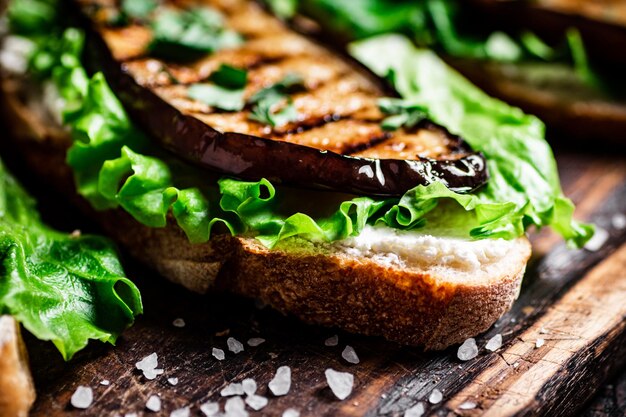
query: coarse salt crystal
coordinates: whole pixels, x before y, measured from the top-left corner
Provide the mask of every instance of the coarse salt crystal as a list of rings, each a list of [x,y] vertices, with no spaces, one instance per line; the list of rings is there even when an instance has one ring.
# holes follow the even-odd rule
[[[335,336],[330,337],[327,339],[326,339],[324,344],[328,347],[337,346],[339,341],[338,335],[333,335]]]
[[[468,410],[475,409],[477,405],[476,403],[468,401],[466,401],[458,406],[459,409],[464,410]]]
[[[226,401],[225,406],[225,412],[224,417],[246,417],[250,414],[245,410],[245,405],[243,400],[239,397],[232,397]]]
[[[105,379],[105,380],[100,381],[100,385],[107,386],[111,385],[110,384],[110,381]]]
[[[237,354],[243,351],[245,349],[244,348],[243,344],[236,339],[230,336],[227,340],[227,345],[229,350],[234,353]]]
[[[140,361],[135,364],[136,368],[142,371],[146,379],[152,380],[156,378],[156,376],[163,374],[163,369],[157,369],[158,363],[158,357],[156,353],[152,353],[144,358]]]
[[[190,407],[184,407],[173,411],[170,413],[170,417],[189,417],[190,415]]]
[[[91,388],[86,386],[78,386],[76,390],[73,394],[71,398],[71,404],[74,408],[83,409],[87,409],[92,404],[93,400],[93,392]]]
[[[497,334],[491,338],[487,343],[485,347],[488,351],[494,352],[501,348],[502,347],[503,339],[501,334]]]
[[[288,408],[290,409],[287,409],[283,412],[282,417],[300,417],[300,412],[297,410],[292,408]]]
[[[424,404],[420,402],[414,406],[406,410],[404,414],[404,417],[420,417],[425,413],[425,409]]]
[[[343,359],[352,364],[358,364],[360,361],[354,349],[354,348],[349,345],[347,345],[343,351],[342,354]]]
[[[265,407],[268,403],[268,399],[265,397],[254,394],[253,395],[249,395],[245,400],[246,404],[248,404],[253,410],[258,411]]]
[[[597,251],[602,248],[602,247],[606,242],[610,236],[609,235],[608,231],[602,228],[597,226],[594,234],[590,240],[584,245],[584,248],[589,251]]]
[[[154,379],[159,375],[163,374],[165,370],[161,369],[154,369],[152,370],[144,370],[143,373],[144,377],[149,380],[153,380]]]
[[[250,338],[247,342],[248,345],[252,347],[256,347],[260,345],[265,342],[265,339],[261,338]]]
[[[243,392],[247,395],[254,395],[256,392],[257,388],[257,384],[255,380],[251,378],[247,378],[243,380],[241,384],[242,384]]]
[[[244,391],[241,383],[231,383],[228,385],[220,391],[220,395],[223,397],[228,396],[243,395]]]
[[[513,368],[518,368],[519,366],[519,362],[515,362],[513,365]]]
[[[135,364],[136,368],[142,371],[150,370],[154,370],[158,365],[158,357],[156,353],[152,353],[141,360]]]
[[[458,348],[457,355],[458,358],[463,361],[467,361],[475,358],[478,354],[478,348],[476,342],[474,338],[469,338]]]
[[[615,215],[614,215],[611,222],[613,227],[619,230],[626,228],[626,215],[620,213]]]
[[[536,341],[536,345],[535,343],[536,348],[538,348],[542,347],[545,343],[545,339],[541,338],[538,338]]]
[[[354,380],[354,376],[349,373],[339,372],[330,368],[325,370],[325,374],[328,384],[334,394],[338,399],[343,400],[347,398],[351,393],[353,388]]]
[[[431,393],[428,400],[432,404],[437,404],[441,402],[443,398],[443,396],[442,392],[438,389],[434,389]]]
[[[225,359],[225,352],[221,349],[217,348],[213,348],[212,351],[212,356],[214,356],[217,360],[221,360],[220,361]]]
[[[172,378],[168,378],[167,381],[170,385],[175,386],[179,383],[179,379],[176,377],[170,377]]]
[[[174,327],[181,328],[185,327],[186,323],[185,323],[184,319],[180,318],[176,318],[172,323]]]
[[[151,395],[147,401],[146,404],[146,408],[151,411],[155,412],[159,412],[161,409],[161,399],[156,395]]]
[[[291,385],[291,370],[289,366],[282,366],[278,368],[276,373],[273,379],[269,382],[268,386],[269,388],[275,396],[281,396],[285,395],[289,392]]]
[[[131,413],[127,413],[123,416],[126,417],[138,417],[138,413],[134,412],[129,412]]]
[[[544,327],[542,326],[540,329],[540,333],[543,334],[549,334],[549,330],[548,330]]]
[[[216,416],[219,412],[219,404],[216,402],[208,402],[206,403],[205,403],[200,406],[200,410],[204,415],[208,417],[212,417]]]

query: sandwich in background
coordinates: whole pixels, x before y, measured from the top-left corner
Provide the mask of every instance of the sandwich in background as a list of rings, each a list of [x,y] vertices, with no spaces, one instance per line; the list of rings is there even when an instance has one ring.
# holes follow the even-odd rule
[[[451,65],[488,93],[539,117],[547,124],[550,138],[571,142],[595,140],[623,147],[626,143],[626,85],[622,75],[626,69],[626,60],[621,52],[626,49],[626,28],[623,2],[545,1],[540,2],[484,0],[465,2],[454,0],[406,1],[364,0],[336,2],[325,0],[291,1],[292,8],[283,8],[285,16],[296,11],[309,16],[345,41],[386,33],[404,33],[418,45],[433,48]],[[285,1],[269,1],[277,4]]]

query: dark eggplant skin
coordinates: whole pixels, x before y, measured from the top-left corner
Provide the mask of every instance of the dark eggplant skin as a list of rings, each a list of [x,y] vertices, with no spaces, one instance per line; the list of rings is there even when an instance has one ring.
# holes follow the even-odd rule
[[[199,166],[243,179],[256,180],[263,178],[278,183],[336,190],[358,194],[388,196],[401,195],[418,185],[427,185],[436,181],[442,182],[450,189],[457,192],[469,192],[482,186],[488,178],[484,157],[480,154],[473,153],[455,160],[434,160],[428,159],[410,160],[380,159],[356,157],[289,143],[233,132],[219,132],[193,116],[183,114],[149,91],[139,86],[127,74],[117,74],[115,84],[122,100],[131,111],[133,119],[149,130],[150,134],[164,147],[183,159]]]
[[[446,134],[451,145],[447,157],[439,159],[420,157],[413,159],[381,159],[342,154],[330,151],[269,138],[229,131],[221,132],[192,115],[184,113],[150,89],[139,84],[120,62],[115,60],[111,51],[95,29],[89,32],[87,54],[93,70],[102,70],[111,86],[136,122],[156,141],[163,147],[184,160],[207,169],[245,180],[256,180],[264,178],[276,183],[341,191],[362,195],[389,196],[401,196],[407,191],[419,185],[426,185],[439,181],[455,192],[466,193],[477,189],[486,183],[488,176],[487,165],[483,155],[474,152],[460,137],[452,135],[444,128],[429,122],[422,123],[420,128],[437,130]],[[377,77],[369,72],[367,77]]]

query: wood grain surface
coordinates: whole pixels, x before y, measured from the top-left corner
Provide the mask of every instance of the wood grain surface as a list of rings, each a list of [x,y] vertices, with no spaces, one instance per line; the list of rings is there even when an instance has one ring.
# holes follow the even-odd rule
[[[621,373],[615,378],[601,388],[596,396],[581,415],[583,417],[621,417],[626,415],[626,369],[622,369]]]
[[[481,350],[477,358],[464,363],[457,359],[455,347],[439,353],[398,346],[379,339],[358,336],[303,324],[246,300],[223,294],[199,296],[173,286],[144,267],[126,261],[128,274],[137,282],[144,296],[145,314],[120,339],[116,348],[94,343],[69,363],[63,363],[54,347],[26,336],[39,395],[31,416],[113,416],[133,412],[149,416],[144,404],[151,394],[160,394],[165,416],[178,407],[192,406],[192,415],[201,415],[198,406],[206,401],[224,401],[218,392],[229,383],[253,377],[259,385],[258,394],[269,397],[269,404],[259,412],[250,412],[250,416],[280,416],[286,408],[297,408],[303,416],[402,416],[408,408],[422,401],[428,415],[497,416],[543,415],[550,416],[579,415],[587,406],[586,416],[607,416],[624,409],[624,377],[602,388],[602,384],[626,364],[626,227],[621,223],[626,217],[626,158],[610,156],[591,156],[583,152],[557,154],[565,192],[578,204],[578,217],[592,221],[607,231],[607,240],[598,251],[567,249],[561,240],[547,230],[532,234],[534,252],[519,299],[511,310],[491,330],[476,339]],[[354,392],[344,402],[336,399],[327,386],[323,370],[330,368],[355,374]],[[289,395],[275,398],[266,387],[278,367],[284,365],[291,366],[293,382]],[[214,346],[226,350],[226,338],[232,336],[245,343],[250,337],[262,337],[267,341],[258,347],[247,346],[239,355],[227,352],[225,361],[217,361],[210,352]],[[135,362],[155,351],[165,374],[150,382],[134,368]],[[73,410],[68,401],[78,384],[93,387],[96,401],[87,411]],[[350,366],[340,355],[346,344],[354,347],[362,362]],[[496,334],[503,335],[504,346],[494,354],[483,347]],[[435,387],[443,392],[443,401],[431,405],[427,399]],[[339,346],[325,347],[324,339],[338,333]],[[614,393],[599,397],[589,408],[586,403],[597,391]],[[171,325],[175,318],[183,318],[187,325],[181,329]],[[169,377],[180,378],[176,387],[167,383]],[[475,409],[462,410],[469,401],[477,405]],[[68,225],[75,221],[66,218],[57,221]],[[112,382],[108,387],[99,384],[104,378]],[[545,344],[537,349],[537,339],[545,339]],[[604,407],[606,414],[593,414]]]

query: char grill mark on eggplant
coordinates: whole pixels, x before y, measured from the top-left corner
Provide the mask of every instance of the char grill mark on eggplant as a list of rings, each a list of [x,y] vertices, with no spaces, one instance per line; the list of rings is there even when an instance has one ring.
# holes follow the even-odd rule
[[[89,49],[96,67],[102,70],[133,118],[166,148],[186,160],[209,169],[245,179],[266,178],[275,182],[324,188],[369,195],[401,195],[413,187],[438,181],[458,192],[470,192],[487,182],[487,168],[483,156],[474,152],[462,139],[443,128],[425,120],[413,128],[384,131],[380,124],[387,116],[378,108],[378,100],[386,95],[377,79],[363,68],[292,31],[253,2],[216,0],[210,1],[163,1],[167,6],[206,5],[223,12],[226,27],[237,30],[246,39],[241,46],[216,51],[189,63],[167,62],[150,56],[151,29],[134,22],[125,27],[112,27],[101,12],[112,7],[108,0],[76,0],[91,22],[93,47]],[[188,97],[189,84],[206,82],[223,63],[249,71],[243,95],[246,100],[290,74],[296,73],[303,78],[300,91],[290,91],[288,101],[297,111],[298,119],[273,127],[250,119],[251,106],[249,102],[242,111],[225,112]],[[130,33],[138,36],[131,40],[124,38]]]

